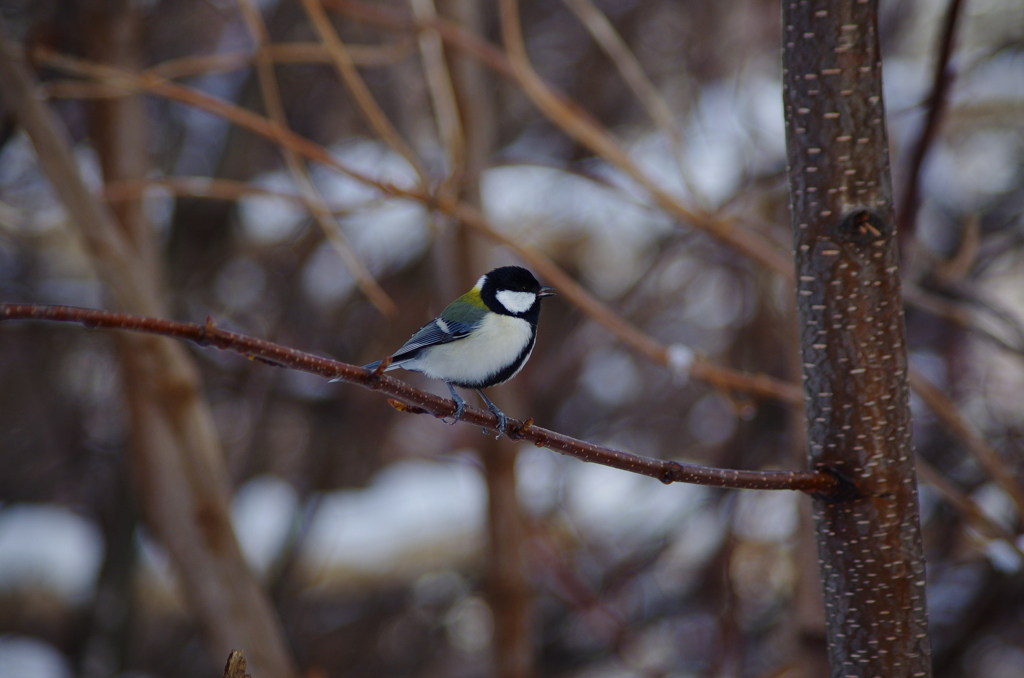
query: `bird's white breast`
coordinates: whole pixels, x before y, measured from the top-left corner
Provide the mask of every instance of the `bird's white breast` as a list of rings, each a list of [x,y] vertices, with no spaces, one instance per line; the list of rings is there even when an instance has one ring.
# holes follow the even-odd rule
[[[432,378],[459,383],[480,383],[512,364],[529,342],[532,334],[530,323],[522,319],[489,312],[478,327],[469,337],[451,343],[434,346],[422,352],[417,359],[402,366],[408,369],[420,371]]]

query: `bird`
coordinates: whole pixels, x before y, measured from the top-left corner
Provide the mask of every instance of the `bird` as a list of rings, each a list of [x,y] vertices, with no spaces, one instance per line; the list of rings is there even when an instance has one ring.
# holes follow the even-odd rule
[[[552,287],[542,286],[530,271],[518,266],[505,266],[494,269],[480,277],[472,289],[452,302],[435,318],[422,327],[394,353],[384,372],[399,368],[420,372],[447,385],[456,405],[452,426],[459,421],[465,410],[465,402],[455,390],[456,386],[477,392],[498,420],[499,439],[506,428],[507,416],[480,390],[508,381],[517,375],[529,358],[534,348],[542,298],[556,294]],[[375,361],[362,367],[375,372],[382,361]]]

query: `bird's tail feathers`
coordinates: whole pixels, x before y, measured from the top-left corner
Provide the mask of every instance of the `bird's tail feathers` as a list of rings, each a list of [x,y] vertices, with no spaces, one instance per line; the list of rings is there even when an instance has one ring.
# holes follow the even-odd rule
[[[372,371],[376,370],[380,364],[381,364],[382,360],[378,360],[373,362],[363,365],[363,369],[366,369]],[[401,366],[404,361],[393,361],[389,366],[385,368],[384,372],[390,371],[397,368]]]

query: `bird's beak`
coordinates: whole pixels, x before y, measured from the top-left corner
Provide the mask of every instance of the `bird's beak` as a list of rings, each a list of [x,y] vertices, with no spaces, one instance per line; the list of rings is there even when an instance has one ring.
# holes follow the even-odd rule
[[[555,296],[557,291],[552,287],[546,286],[541,286],[539,294],[538,292],[538,297],[542,297]]]

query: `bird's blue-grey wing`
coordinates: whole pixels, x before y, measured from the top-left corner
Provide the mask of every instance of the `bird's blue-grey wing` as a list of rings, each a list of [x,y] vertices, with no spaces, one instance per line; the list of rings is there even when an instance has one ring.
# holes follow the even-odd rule
[[[468,336],[479,319],[471,318],[446,321],[438,318],[428,323],[421,328],[404,344],[392,355],[392,363],[387,370],[401,367],[402,363],[415,359],[423,349],[442,344],[453,342]],[[363,366],[367,369],[376,369],[380,361]]]

